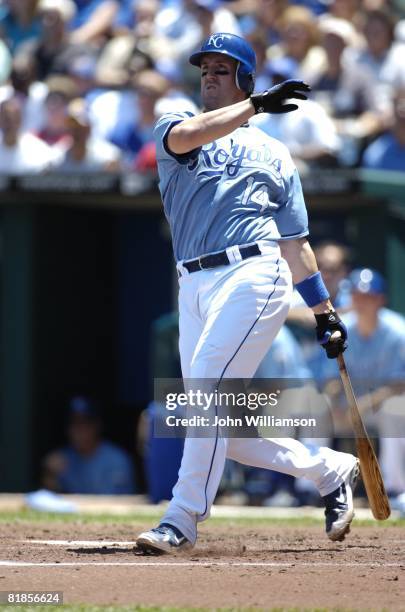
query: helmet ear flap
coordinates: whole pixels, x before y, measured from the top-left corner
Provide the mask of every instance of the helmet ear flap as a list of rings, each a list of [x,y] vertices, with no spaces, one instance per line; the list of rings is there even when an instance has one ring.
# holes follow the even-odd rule
[[[245,92],[249,95],[253,92],[254,88],[254,75],[250,72],[246,72],[243,65],[238,60],[235,75],[235,81],[237,88]]]

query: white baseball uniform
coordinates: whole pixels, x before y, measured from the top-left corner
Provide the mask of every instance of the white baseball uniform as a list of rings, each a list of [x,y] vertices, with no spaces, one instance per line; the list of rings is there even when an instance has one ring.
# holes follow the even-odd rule
[[[287,315],[292,292],[290,268],[280,254],[279,241],[308,235],[306,210],[299,177],[286,147],[257,128],[246,124],[227,136],[184,155],[177,155],[168,150],[167,139],[169,129],[192,114],[179,112],[164,115],[157,123],[155,130],[160,187],[165,212],[171,228],[174,252],[179,273],[180,353],[183,378],[187,387],[189,379],[221,381],[226,378],[245,379],[252,377]],[[227,457],[242,463],[307,478],[314,482],[323,496],[335,490],[352,469],[355,462],[354,456],[325,448],[306,447],[295,439],[223,438],[218,433],[214,438],[186,438],[182,462],[172,499],[162,521],[178,528],[190,542],[195,543],[198,523],[209,516]],[[227,254],[230,264],[189,273],[184,263],[197,257],[224,250]],[[261,254],[243,260],[239,246],[258,244]]]

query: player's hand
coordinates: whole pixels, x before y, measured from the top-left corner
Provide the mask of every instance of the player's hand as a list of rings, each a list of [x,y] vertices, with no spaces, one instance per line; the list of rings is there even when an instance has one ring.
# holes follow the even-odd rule
[[[328,358],[332,359],[335,358],[347,348],[347,331],[346,327],[338,315],[334,310],[326,314],[314,314],[317,324],[316,330],[317,340],[325,350]]]
[[[275,86],[270,89],[260,93],[252,94],[250,98],[255,110],[256,114],[264,112],[277,114],[290,112],[298,109],[298,104],[285,104],[286,99],[293,99],[306,100],[308,95],[304,95],[312,89],[303,81],[290,79]]]

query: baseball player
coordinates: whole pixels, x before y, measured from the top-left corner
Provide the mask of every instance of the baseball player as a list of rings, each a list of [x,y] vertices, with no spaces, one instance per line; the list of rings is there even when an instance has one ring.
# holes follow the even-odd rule
[[[287,81],[261,93],[253,93],[256,61],[254,51],[244,39],[228,33],[215,33],[204,41],[200,51],[190,56],[190,62],[201,69],[201,93],[204,112],[195,116],[188,112],[174,112],[161,116],[155,127],[160,188],[166,215],[170,225],[179,279],[179,346],[183,379],[186,387],[190,380],[215,380],[219,387],[224,379],[248,379],[252,377],[285,319],[288,312],[293,283],[315,315],[317,322],[317,336],[331,359],[345,349],[347,334],[344,326],[334,311],[308,241],[307,215],[299,177],[286,147],[247,122],[257,113],[282,113],[297,110],[297,105],[285,101],[292,98],[305,99],[310,87],[300,81]],[[358,473],[358,462],[354,456],[324,447],[309,449],[295,439],[226,438],[218,431],[214,437],[186,438],[178,481],[173,490],[173,497],[159,526],[138,536],[137,547],[145,551],[172,552],[196,543],[198,523],[208,518],[227,457],[242,463],[310,479],[315,483],[325,503],[326,533],[331,540],[343,540],[353,517],[352,488]],[[330,336],[337,331],[339,337],[336,342]]]

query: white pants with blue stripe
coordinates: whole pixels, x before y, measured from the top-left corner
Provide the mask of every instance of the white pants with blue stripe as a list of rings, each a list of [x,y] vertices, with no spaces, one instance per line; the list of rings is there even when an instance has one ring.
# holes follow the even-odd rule
[[[291,274],[287,264],[281,257],[278,245],[273,242],[260,245],[263,254],[241,261],[238,252],[233,253],[235,264],[188,274],[179,263],[181,273],[179,299],[180,354],[183,378],[187,380],[220,379],[226,378],[251,379],[287,316],[292,292]],[[322,496],[336,489],[353,467],[355,458],[351,455],[334,451],[326,447],[310,448],[291,438],[239,438],[205,437],[201,438],[186,438],[178,481],[173,490],[173,497],[161,522],[169,523],[180,529],[190,542],[195,543],[197,536],[197,523],[208,518],[222,475],[226,458],[257,467],[270,469],[298,477],[304,477],[314,482]]]

